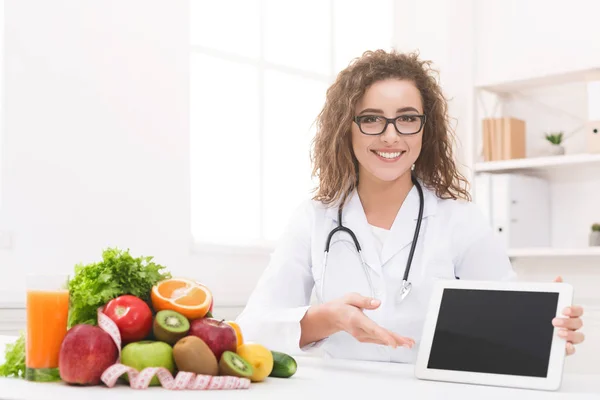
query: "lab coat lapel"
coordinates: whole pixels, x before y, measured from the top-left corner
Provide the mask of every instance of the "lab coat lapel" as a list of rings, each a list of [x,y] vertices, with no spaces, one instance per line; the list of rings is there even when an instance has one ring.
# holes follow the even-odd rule
[[[412,244],[418,219],[420,201],[418,189],[414,185],[401,207],[395,219],[388,236],[382,248],[381,262],[383,266],[399,252]],[[423,221],[421,224],[420,232],[418,240],[422,240],[425,219],[435,212],[437,201],[425,187],[421,185],[423,190],[424,202]]]
[[[365,261],[372,270],[379,275],[381,275],[381,260],[377,253],[376,247],[374,242],[374,238],[369,225],[358,193],[354,190],[349,196],[343,209],[342,215],[343,225],[353,231],[360,245],[363,257]],[[337,227],[338,221],[338,207],[331,207],[328,212]],[[339,233],[335,235],[344,235],[347,233]]]

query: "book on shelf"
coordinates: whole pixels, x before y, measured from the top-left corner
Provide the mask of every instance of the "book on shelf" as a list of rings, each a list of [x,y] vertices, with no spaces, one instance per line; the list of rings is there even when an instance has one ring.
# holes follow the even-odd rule
[[[483,151],[484,161],[493,161],[526,158],[526,126],[525,121],[511,117],[498,117],[496,118],[483,118],[482,123]]]

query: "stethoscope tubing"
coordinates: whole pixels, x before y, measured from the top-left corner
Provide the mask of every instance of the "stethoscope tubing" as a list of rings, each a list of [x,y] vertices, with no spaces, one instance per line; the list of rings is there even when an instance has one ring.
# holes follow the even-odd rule
[[[361,261],[361,265],[367,278],[370,289],[371,298],[375,298],[374,288],[370,274],[368,270],[369,266],[365,261],[362,253],[362,249],[359,242],[354,233],[350,228],[343,226],[342,221],[342,207],[338,207],[338,226],[331,230],[326,240],[323,263],[323,267],[321,275],[321,294],[320,292],[321,301],[325,301],[323,295],[325,283],[325,274],[327,266],[328,256],[332,237],[339,232],[344,232],[350,235],[354,243],[356,249]],[[413,286],[408,279],[415,251],[418,238],[420,232],[424,206],[424,197],[422,188],[415,176],[411,175],[412,182],[416,187],[419,193],[420,204],[417,222],[403,278],[402,284],[401,301],[407,296]]]

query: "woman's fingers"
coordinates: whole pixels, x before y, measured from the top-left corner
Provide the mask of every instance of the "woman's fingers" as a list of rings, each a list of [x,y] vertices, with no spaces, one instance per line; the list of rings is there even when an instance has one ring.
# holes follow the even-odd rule
[[[365,317],[367,320],[363,326],[361,327],[366,333],[368,335],[375,338],[378,338],[383,341],[388,345],[395,348],[398,346],[395,339],[388,331],[383,328],[379,326],[371,320]]]
[[[581,332],[562,329],[558,331],[558,336],[573,344],[578,344],[583,342],[585,337],[583,333]]]
[[[567,342],[565,347],[566,353],[567,355],[571,355],[575,353],[575,347],[572,343],[568,342]]]
[[[403,346],[410,348],[414,347],[415,341],[411,338],[405,337],[391,331],[388,332],[393,336],[396,341],[397,344]]]
[[[554,318],[552,322],[555,327],[563,328],[573,330],[577,330],[582,328],[583,324],[583,322],[581,318]]]
[[[387,331],[379,326],[361,312],[360,314],[353,316],[350,332],[355,338],[364,337],[368,337],[374,340],[379,340],[383,344],[396,347],[395,340]]]
[[[376,300],[362,296],[356,293],[350,293],[343,297],[343,302],[351,307],[344,307],[344,329],[358,340],[362,342],[382,344],[395,348],[399,346],[404,346],[410,348],[414,345],[414,340],[402,336],[383,328],[376,323],[362,312],[361,309],[370,308],[376,308],[381,303]]]
[[[357,327],[364,332],[364,335],[378,341],[382,344],[388,345],[395,348],[399,346],[411,347],[415,344],[413,340],[402,336],[383,328],[367,317],[365,316],[360,319],[360,325]]]
[[[363,343],[367,343],[383,345],[388,345],[387,343],[378,338],[372,338],[371,336],[363,334],[359,335],[355,338]]]
[[[583,314],[583,307],[578,305],[572,305],[574,306],[567,307],[563,310],[563,314],[566,316],[571,317],[581,317]]]
[[[381,304],[380,300],[367,297],[361,295],[357,293],[348,293],[344,298],[344,303],[363,309],[376,309]]]

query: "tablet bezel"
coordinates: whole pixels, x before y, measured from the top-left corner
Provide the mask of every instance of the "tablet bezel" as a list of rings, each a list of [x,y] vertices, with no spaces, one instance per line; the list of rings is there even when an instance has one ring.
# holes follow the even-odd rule
[[[556,316],[563,317],[562,310],[572,304],[573,294],[573,289],[571,285],[566,283],[548,283],[513,281],[480,281],[458,280],[439,280],[434,285],[423,328],[423,332],[415,366],[415,375],[418,379],[497,386],[547,390],[556,390],[560,388],[564,365],[566,340],[557,335],[558,329],[554,326],[547,377],[542,378],[462,371],[431,369],[427,367],[442,297],[445,289],[469,289],[519,291],[551,292],[558,293]]]

